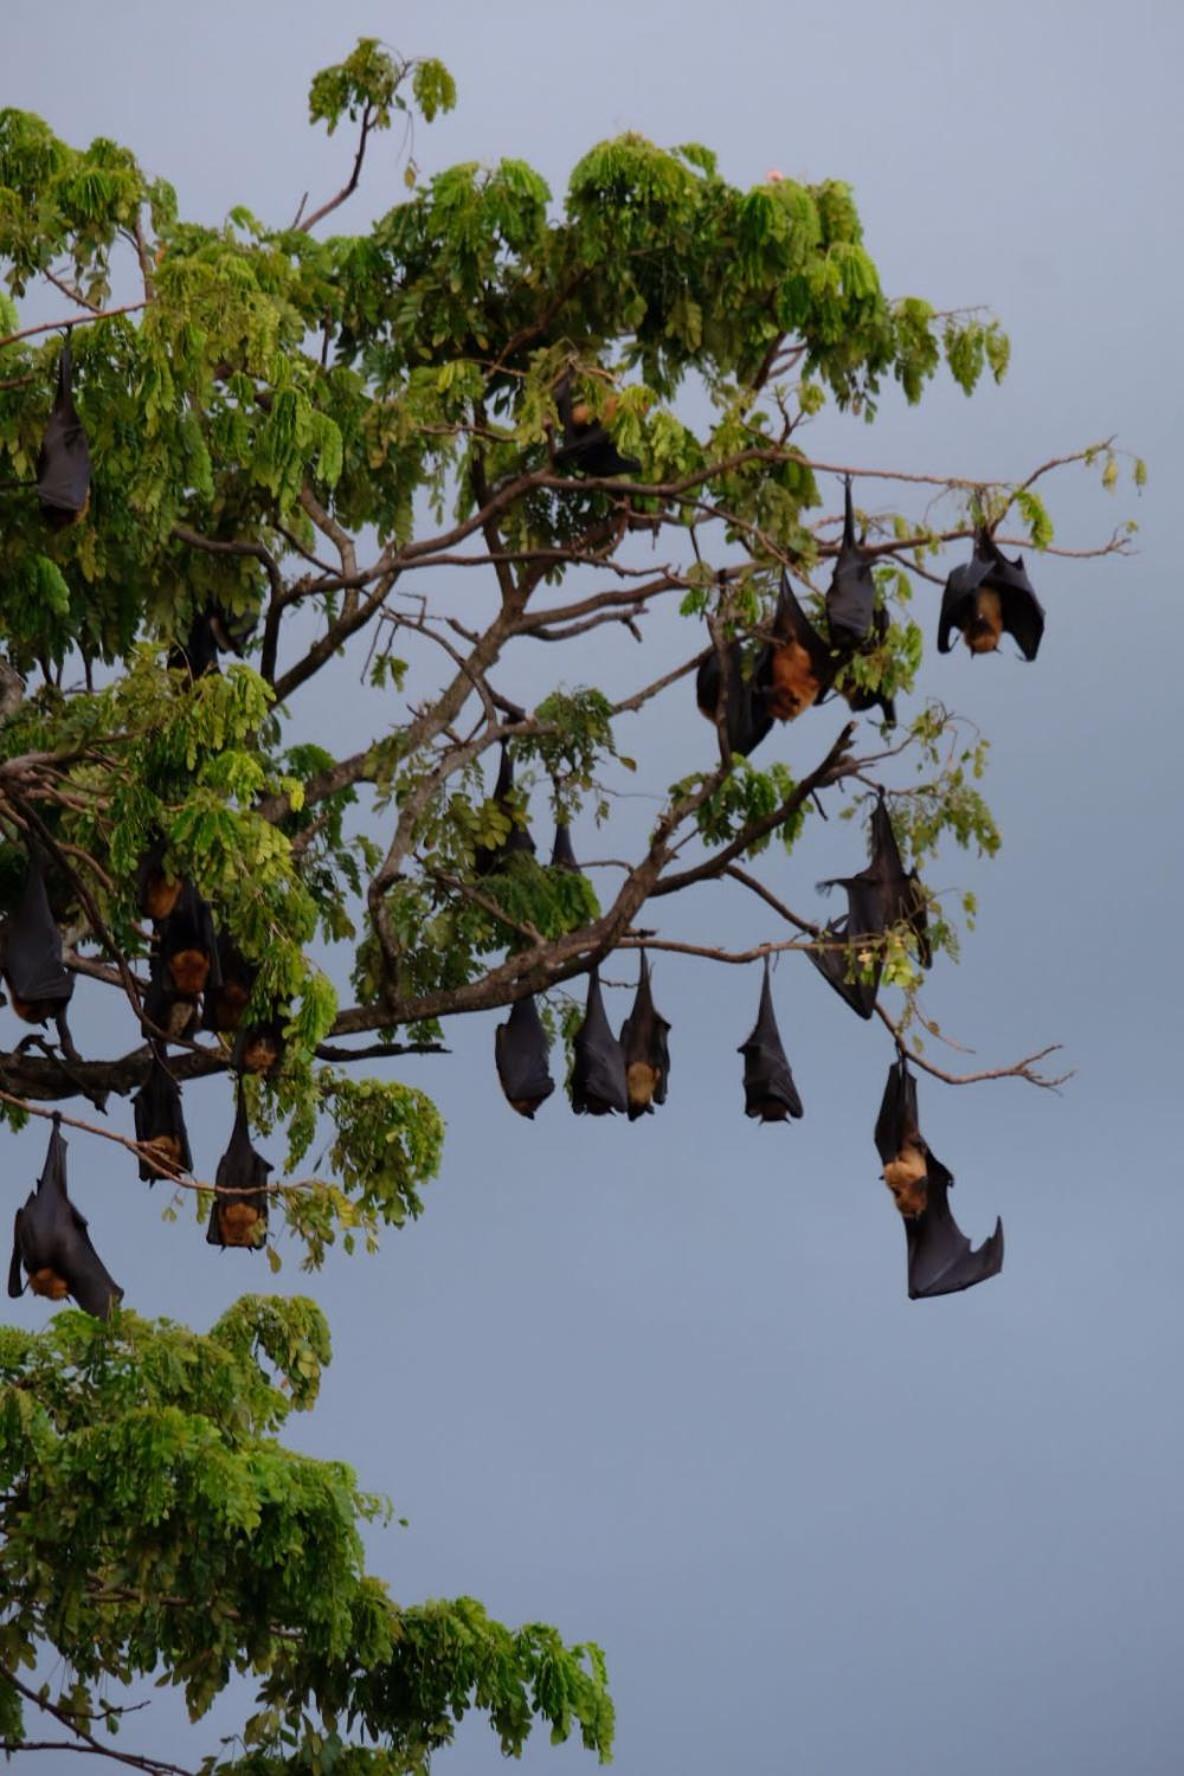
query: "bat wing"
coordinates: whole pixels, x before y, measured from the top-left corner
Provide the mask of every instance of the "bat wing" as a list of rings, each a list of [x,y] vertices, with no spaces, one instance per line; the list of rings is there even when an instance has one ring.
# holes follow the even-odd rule
[[[22,898],[7,926],[5,941],[5,974],[14,996],[31,1004],[49,1002],[65,1006],[72,996],[74,981],[62,960],[62,938],[50,907],[40,858],[34,851],[30,857]]]
[[[952,648],[952,632],[956,629],[961,630],[972,614],[975,594],[991,573],[993,563],[986,538],[980,533],[976,540],[975,549],[969,562],[962,564],[951,572],[944,587],[939,619],[938,652],[945,654]]]
[[[696,683],[697,704],[702,714],[714,724],[722,690],[726,691],[725,724],[729,745],[733,752],[749,756],[770,732],[773,724],[763,686],[769,649],[762,650],[750,678],[743,672],[744,650],[740,641],[733,641],[726,650],[726,672],[721,672],[719,654],[714,648],[699,666]]]
[[[53,1266],[66,1280],[71,1296],[84,1311],[99,1319],[108,1319],[113,1307],[122,1300],[124,1292],[107,1271],[91,1241],[85,1219],[71,1203],[69,1216],[70,1226],[63,1232],[60,1261]]]
[[[25,1209],[18,1208],[14,1216],[13,1245],[8,1278],[8,1294],[10,1298],[17,1298],[23,1293],[22,1264]]]
[[[171,1139],[177,1146],[177,1163],[186,1171],[192,1171],[192,1159],[183,1112],[180,1086],[155,1054],[147,1082],[133,1101],[134,1124],[137,1141],[144,1145],[163,1138]],[[142,1158],[139,1162],[140,1180],[154,1183],[159,1174]]]
[[[218,648],[213,626],[208,615],[202,612],[193,619],[186,641],[183,645],[175,642],[170,649],[167,662],[170,668],[176,670],[188,670],[194,681],[209,672],[218,672]]]
[[[1017,557],[1013,568],[1008,569],[1022,578],[1024,585],[1009,584],[1001,587],[1001,601],[1004,630],[1013,636],[1026,660],[1035,661],[1044,631],[1044,612]]]
[[[777,641],[796,641],[808,652],[814,669],[825,689],[829,687],[834,675],[831,650],[811,621],[795,594],[787,572],[782,568],[778,601],[774,614],[773,635]]]
[[[870,559],[856,542],[850,477],[845,487],[845,519],[843,540],[826,600],[828,627],[833,642],[850,648],[862,645],[871,634],[874,626],[876,589]]]
[[[903,1059],[898,1056],[890,1068],[874,1131],[875,1144],[882,1163],[888,1166],[907,1144],[919,1141],[916,1082]]]
[[[106,1270],[90,1239],[86,1218],[68,1197],[66,1170],[67,1145],[55,1120],[36,1193],[26,1205],[20,1236],[25,1266],[30,1272],[45,1267],[55,1272],[65,1283],[70,1294],[81,1308],[96,1317],[106,1319],[124,1293]]]
[[[767,958],[757,1019],[752,1032],[738,1050],[745,1058],[744,1081],[746,1115],[764,1121],[780,1121],[803,1116],[803,1108],[782,1043],[772,1001]]]
[[[87,438],[75,408],[71,391],[72,358],[68,341],[59,355],[57,391],[38,457],[36,477],[37,494],[45,517],[54,528],[63,528],[85,513],[89,498],[91,466]]]
[[[997,1219],[993,1234],[976,1250],[959,1228],[948,1205],[948,1191],[954,1180],[948,1170],[929,1152],[928,1157],[928,1206],[922,1215],[905,1223],[908,1258],[908,1291],[910,1300],[963,1291],[999,1274],[1003,1266],[1004,1238],[1001,1220]]]
[[[579,865],[576,859],[568,824],[559,820],[556,825],[551,861],[551,867],[579,873]]]
[[[873,1016],[882,966],[882,957],[877,955],[871,979],[847,978],[852,959],[858,957],[860,933],[853,931],[851,917],[847,915],[840,919],[829,922],[820,935],[828,941],[825,949],[810,948],[807,953],[817,969],[845,1002],[862,1018],[869,1019]]]
[[[573,1110],[578,1114],[625,1113],[628,1107],[628,1097],[623,1049],[612,1033],[603,1004],[597,969],[590,971],[585,1018],[573,1041],[574,1061],[571,1079],[571,1098]]]
[[[257,1221],[265,1227],[268,1219],[268,1202],[264,1191],[273,1166],[253,1149],[244,1101],[240,1091],[230,1142],[217,1167],[215,1182],[217,1194],[212,1207],[206,1235],[207,1243],[218,1246],[226,1245],[220,1219],[228,1209],[240,1207],[252,1210]],[[258,1242],[245,1240],[240,1243],[253,1245]]]
[[[495,1061],[503,1093],[514,1108],[529,1119],[554,1090],[554,1082],[549,1073],[546,1034],[533,996],[515,1002],[507,1021],[495,1029]]]

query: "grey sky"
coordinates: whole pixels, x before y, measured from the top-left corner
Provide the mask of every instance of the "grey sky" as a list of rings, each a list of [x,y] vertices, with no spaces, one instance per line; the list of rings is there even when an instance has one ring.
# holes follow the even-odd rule
[[[889,397],[875,429],[826,419],[808,439],[818,455],[893,468],[1008,475],[1113,432],[1150,461],[1142,500],[1077,469],[1050,487],[1059,543],[1085,547],[1132,513],[1142,526],[1136,559],[1032,565],[1049,624],[1038,664],[928,657],[922,681],[995,740],[987,789],[1006,843],[992,866],[945,853],[936,885],[975,887],[983,910],[960,967],[942,961],[925,997],[932,1016],[990,1066],[1059,1038],[1079,1075],[1059,1097],[1010,1083],[960,1090],[921,1080],[925,1133],[958,1178],[955,1213],[977,1242],[1002,1212],[1009,1240],[1003,1277],[961,1298],[908,1304],[902,1234],[878,1177],[871,1130],[891,1050],[882,1028],[861,1026],[796,956],[774,978],[783,1031],[807,1110],[799,1128],[756,1130],[742,1118],[736,1049],[755,1011],[758,974],[661,957],[657,1001],[674,1025],[670,1103],[636,1127],[577,1124],[557,1097],[531,1126],[509,1114],[496,1091],[490,1018],[455,1030],[453,1059],[409,1065],[450,1121],[445,1166],[424,1218],[368,1261],[332,1262],[312,1286],[333,1320],[337,1359],[301,1445],[346,1459],[412,1521],[373,1540],[372,1559],[401,1600],[470,1591],[509,1621],[539,1617],[606,1646],[618,1708],[621,1776],[905,1776],[1167,1776],[1180,1768],[1184,1501],[1179,1385],[1180,892],[1177,576],[1168,538],[1180,475],[1180,74],[1184,13],[1170,4],[850,4],[826,10],[753,3],[451,4],[133,4],[58,7],[59,42],[31,0],[4,0],[0,100],[37,110],[73,142],[110,133],[178,186],[185,212],[213,221],[238,201],[274,220],[341,183],[353,148],[304,124],[307,79],[366,32],[447,61],[460,83],[459,111],[417,137],[423,168],[508,154],[531,160],[561,195],[570,165],[597,139],[624,129],[715,146],[729,177],[848,178],[888,289],[996,308],[1014,340],[1010,378],[969,402],[945,381],[914,411]],[[133,1305],[205,1325],[242,1288],[269,1285],[261,1263],[208,1252],[195,1228],[146,1221],[135,1175],[73,1138],[77,1188]],[[707,755],[708,732],[690,708],[621,733],[653,790]],[[794,905],[818,907],[812,883],[849,865],[860,836],[833,820],[769,873]],[[759,940],[768,924],[713,890],[661,913],[667,931]],[[623,640],[518,679],[537,696],[551,673],[638,683],[640,650]],[[193,1091],[197,1165],[211,1167],[230,1119],[223,1087]],[[399,167],[384,138],[345,228],[394,201]],[[484,1725],[466,1730],[440,1770],[493,1771],[497,1746]],[[839,722],[830,711],[780,744],[791,765],[812,763]],[[10,1194],[24,1191],[40,1160],[40,1131],[10,1142]],[[525,1763],[565,1771],[587,1755],[538,1740]],[[331,743],[341,702],[314,703]],[[45,1306],[24,1299],[13,1318],[40,1324]],[[191,1761],[191,1734],[177,1722],[171,1749]],[[279,1286],[303,1286],[290,1259]]]

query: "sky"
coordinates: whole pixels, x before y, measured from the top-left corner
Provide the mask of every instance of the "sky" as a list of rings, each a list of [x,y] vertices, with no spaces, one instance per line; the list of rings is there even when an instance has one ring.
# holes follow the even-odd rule
[[[537,165],[557,192],[591,143],[624,130],[714,146],[730,179],[848,179],[887,290],[996,310],[1014,342],[1010,376],[968,402],[947,378],[915,410],[888,398],[875,427],[827,419],[809,437],[816,454],[901,470],[1008,476],[1112,434],[1148,460],[1149,487],[1104,493],[1096,471],[1069,470],[1048,487],[1058,544],[1089,548],[1131,515],[1141,527],[1130,559],[1029,562],[1049,620],[1039,662],[927,655],[921,680],[993,739],[987,791],[1005,840],[992,864],[943,851],[933,885],[976,891],[982,913],[959,966],[942,959],[924,993],[927,1010],[974,1056],[945,1055],[951,1068],[997,1066],[1055,1040],[1076,1076],[1055,1095],[1012,1081],[955,1089],[921,1078],[922,1126],[958,1182],[953,1208],[977,1243],[1003,1215],[1008,1251],[1002,1276],[964,1296],[908,1302],[902,1237],[870,1140],[891,1047],[883,1027],[859,1023],[799,957],[782,961],[773,989],[807,1116],[791,1129],[745,1122],[736,1049],[755,1015],[759,974],[662,955],[654,991],[673,1028],[669,1103],[642,1123],[574,1121],[558,1093],[530,1125],[502,1103],[493,1070],[493,1015],[448,1030],[453,1056],[409,1061],[398,1075],[431,1090],[449,1123],[445,1161],[423,1217],[370,1259],[333,1259],[310,1284],[289,1254],[277,1287],[315,1292],[332,1322],[336,1356],[314,1415],[290,1424],[290,1441],[346,1460],[410,1522],[370,1537],[370,1561],[401,1601],[469,1593],[510,1623],[539,1618],[606,1648],[618,1714],[618,1772],[765,1776],[1168,1775],[1180,1766],[1184,1428],[1180,1416],[1180,949],[1173,918],[1181,886],[1172,510],[1181,472],[1178,188],[1184,13],[1166,4],[850,2],[842,8],[604,0],[593,12],[538,3],[134,4],[66,8],[58,44],[32,0],[4,0],[0,101],[38,111],[72,142],[112,134],[178,187],[183,213],[215,222],[236,202],[277,221],[342,183],[353,147],[306,126],[307,80],[365,33],[448,63],[461,89],[457,112],[416,136],[422,169],[513,154]],[[270,1286],[260,1261],[209,1251],[194,1225],[158,1222],[120,1154],[73,1137],[74,1188],[132,1305],[206,1326],[243,1288]],[[711,736],[686,701],[621,727],[646,794],[708,760]],[[855,829],[832,820],[766,875],[796,906],[825,913],[812,884],[863,860]],[[742,944],[776,935],[761,912],[713,889],[659,907],[666,934]],[[578,663],[529,659],[505,676],[510,694],[543,695],[557,671],[630,687],[642,681],[633,642],[597,639]],[[357,665],[307,700],[316,739],[349,748]],[[397,199],[401,166],[385,138],[341,227],[361,227]],[[194,1087],[189,1125],[208,1176],[230,1125],[224,1085]],[[481,1776],[501,1763],[494,1737],[477,1721],[437,1763],[442,1776]],[[167,1708],[142,1743],[192,1763],[230,1711],[192,1730]],[[840,721],[829,709],[777,742],[792,767],[820,757]],[[44,1135],[9,1136],[12,1200],[36,1177]],[[524,1765],[570,1773],[589,1755],[538,1734]],[[40,1325],[47,1304],[24,1298],[12,1318]],[[619,814],[624,831],[650,817],[644,800]],[[654,658],[683,639],[655,625]]]

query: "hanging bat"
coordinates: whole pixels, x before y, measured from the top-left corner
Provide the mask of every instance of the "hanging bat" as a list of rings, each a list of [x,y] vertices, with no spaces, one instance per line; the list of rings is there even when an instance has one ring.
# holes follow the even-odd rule
[[[258,1248],[265,1242],[268,1216],[267,1180],[273,1166],[255,1151],[251,1143],[244,1099],[239,1092],[235,1120],[229,1145],[218,1164],[215,1181],[216,1193],[207,1230],[207,1243],[218,1246]]]
[[[179,997],[173,990],[166,971],[158,934],[152,944],[149,963],[149,987],[142,1000],[141,1034],[151,1041],[159,1037],[176,1041],[187,1039],[195,1029],[198,1019],[198,1005],[195,998]]]
[[[586,475],[603,478],[627,474],[636,478],[641,472],[640,462],[619,452],[605,426],[593,416],[590,406],[586,401],[573,401],[571,375],[569,371],[560,380],[554,390],[558,414],[563,430],[563,444],[553,453],[556,465],[569,465]],[[609,397],[604,410],[610,421],[616,410],[616,397]]]
[[[495,1061],[502,1090],[512,1108],[528,1119],[533,1119],[536,1111],[554,1091],[554,1082],[549,1073],[547,1037],[533,996],[517,1000],[511,1008],[508,1020],[495,1029]]]
[[[766,690],[758,680],[758,674],[768,675],[770,650],[764,649],[757,657],[752,674],[747,677],[743,671],[745,651],[740,640],[733,640],[725,649],[726,668],[721,672],[719,653],[714,646],[699,666],[696,681],[696,695],[699,711],[715,726],[720,696],[726,694],[724,718],[729,746],[732,752],[748,757],[771,731],[773,719]]]
[[[177,998],[194,1001],[210,986],[217,986],[219,977],[217,943],[210,908],[191,883],[185,882],[175,909],[159,928],[158,941],[165,982],[170,993]]]
[[[928,967],[933,959],[927,929],[925,892],[915,871],[905,873],[884,796],[881,790],[870,821],[871,860],[867,868],[852,877],[832,879],[818,884],[821,890],[840,885],[848,895],[848,914],[824,927],[828,947],[808,950],[811,960],[836,991],[864,1019],[873,1015],[883,963],[882,935],[894,925],[904,922],[913,934],[922,966]],[[848,979],[849,964],[853,956],[872,971],[869,979]]]
[[[1018,555],[1012,563],[1006,559],[984,527],[977,532],[972,559],[952,571],[944,589],[939,621],[938,650],[943,654],[951,651],[951,630],[958,627],[972,655],[997,651],[1003,632],[1013,636],[1026,660],[1035,661],[1044,629],[1044,613]]]
[[[771,644],[763,653],[756,672],[757,683],[764,693],[766,710],[777,720],[788,723],[822,698],[831,685],[834,669],[828,647],[810,621],[793,591],[787,574],[783,568],[778,602],[773,619]]]
[[[153,1151],[172,1167],[192,1172],[192,1159],[182,1107],[181,1090],[176,1080],[164,1065],[154,1045],[152,1063],[147,1080],[133,1101],[135,1132],[137,1142]],[[152,1184],[161,1175],[142,1157],[139,1161],[139,1178]]]
[[[883,1165],[883,1176],[905,1221],[908,1262],[908,1291],[910,1300],[965,1290],[1001,1272],[1005,1241],[1000,1218],[992,1235],[976,1250],[958,1227],[948,1206],[948,1192],[954,1183],[953,1176],[928,1148],[919,1127],[915,1081],[901,1053],[890,1069],[875,1129],[875,1143]]]
[[[52,1018],[56,1024],[64,1051],[75,1053],[66,1022],[66,1008],[73,994],[74,978],[64,965],[61,933],[53,917],[45,885],[43,861],[38,846],[31,845],[22,898],[3,926],[3,973],[13,1010],[23,1021],[42,1025]]]
[[[745,1114],[751,1118],[757,1118],[763,1123],[802,1118],[803,1108],[781,1040],[772,1000],[768,957],[766,957],[757,1018],[752,1031],[738,1051],[744,1058]]]
[[[207,984],[203,1002],[203,1029],[224,1034],[236,1032],[240,1026],[243,1012],[252,992],[258,969],[247,961],[227,933],[221,932],[217,939],[218,979]]]
[[[870,558],[856,543],[851,481],[848,475],[845,486],[845,519],[842,543],[826,598],[828,627],[833,646],[847,650],[862,647],[872,634],[875,611],[876,588]]]
[[[652,1114],[654,1105],[663,1105],[666,1100],[670,1064],[667,1038],[671,1026],[656,1010],[653,1001],[648,961],[644,949],[640,958],[639,978],[632,1010],[622,1024],[620,1042],[625,1062],[629,1121],[635,1120],[644,1114]]]
[[[60,1132],[60,1118],[55,1115],[44,1166],[35,1191],[15,1214],[13,1250],[8,1281],[8,1296],[15,1298],[23,1293],[22,1267],[32,1293],[57,1302],[70,1295],[83,1310],[105,1320],[124,1294],[104,1267],[89,1237],[87,1220],[67,1196],[66,1144]]]
[[[71,390],[72,356],[68,336],[58,358],[56,394],[39,452],[36,473],[36,490],[42,513],[47,523],[56,531],[70,526],[84,518],[89,507],[91,466],[87,437],[75,408]]]
[[[574,1061],[570,1084],[572,1108],[578,1114],[602,1115],[625,1112],[629,1107],[624,1051],[612,1034],[603,1003],[597,967],[590,969],[585,1017],[573,1041]]]
[[[210,618],[206,613],[200,613],[193,619],[185,644],[174,641],[169,650],[167,664],[171,670],[186,671],[194,681],[210,672],[216,673],[220,670],[218,662],[218,644]]]
[[[183,884],[181,878],[168,874],[164,861],[167,846],[163,838],[157,838],[150,845],[142,857],[137,869],[137,904],[141,915],[158,925],[174,911],[181,894]]]
[[[554,869],[561,869],[580,874],[580,867],[576,859],[570,833],[570,829],[566,821],[559,820],[556,825],[550,867]]]
[[[512,763],[507,743],[503,741],[498,775],[492,798],[499,810],[512,823],[508,837],[497,847],[478,846],[474,853],[474,871],[479,876],[484,876],[503,866],[512,854],[525,852],[533,855],[536,847],[529,829],[523,822],[511,799],[514,787]]]
[[[849,684],[842,693],[850,709],[855,713],[863,713],[878,708],[886,726],[891,727],[896,725],[896,709],[893,699],[881,691]],[[883,644],[887,636],[889,621],[887,612],[881,607],[873,613],[871,639],[863,651],[872,651]]]
[[[286,1019],[284,1015],[277,1015],[268,1020],[241,1028],[234,1050],[234,1064],[238,1070],[260,1076],[267,1076],[276,1070],[282,1060],[286,1045],[284,1030]]]

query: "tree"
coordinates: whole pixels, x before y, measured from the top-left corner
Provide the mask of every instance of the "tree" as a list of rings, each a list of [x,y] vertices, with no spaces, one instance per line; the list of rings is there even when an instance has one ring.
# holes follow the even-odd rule
[[[874,1010],[920,1069],[961,1083],[1005,1074],[1044,1084],[1042,1053],[983,1074],[951,1074],[921,1048],[924,945],[957,952],[957,921],[948,907],[919,905],[863,934],[852,953],[748,867],[799,842],[814,811],[860,812],[883,789],[897,837],[916,869],[945,839],[993,853],[999,844],[980,788],[988,748],[940,704],[912,698],[925,648],[913,601],[948,545],[1058,550],[1039,485],[1064,463],[1097,464],[1111,486],[1119,456],[1108,442],[1041,465],[1007,485],[817,461],[806,450],[809,422],[825,405],[870,422],[886,383],[914,402],[944,365],[966,392],[1008,368],[998,323],[887,298],[849,191],[772,177],[749,193],[719,177],[713,155],[695,143],[666,152],[633,135],[596,147],[575,167],[561,211],[537,173],[516,160],[421,177],[412,159],[404,197],[363,236],[318,237],[360,183],[369,142],[399,116],[431,122],[454,88],[438,62],[401,62],[370,39],[311,85],[310,111],[331,133],[348,118],[357,144],[346,185],[312,212],[271,227],[237,208],[219,230],[184,221],[165,182],[109,140],[77,151],[37,118],[0,112],[0,900],[15,909],[34,852],[42,858],[68,967],[106,997],[123,1052],[113,1060],[79,1054],[64,1033],[1,1053],[2,1104],[14,1124],[50,1105],[141,1092],[161,1058],[179,1083],[228,1072],[258,1130],[287,1129],[287,1177],[262,1191],[315,1268],[332,1241],[375,1243],[382,1229],[416,1214],[441,1157],[441,1120],[423,1092],[351,1069],[410,1051],[435,1051],[447,1019],[549,995],[546,1017],[569,1041],[580,1018],[564,988],[615,950],[655,948],[745,962],[789,948],[840,959],[839,980],[870,1011],[879,981],[902,990],[901,1010]],[[356,1524],[380,1508],[345,1471],[284,1452],[274,1438],[288,1405],[259,1357],[310,1405],[328,1334],[306,1301],[246,1299],[204,1338],[129,1311],[104,1324],[67,1310],[38,1336],[6,1333],[3,1358],[4,1572],[11,1609],[1,1635],[5,1744],[39,1744],[24,1722],[27,1703],[89,1750],[116,1715],[103,1688],[160,1666],[200,1714],[234,1670],[253,1671],[261,1704],[221,1768],[241,1770],[418,1770],[469,1705],[515,1750],[536,1715],[606,1755],[612,1726],[600,1654],[547,1629],[508,1632],[464,1601],[398,1609],[362,1574]],[[811,707],[796,709],[795,743],[822,732],[812,768],[796,776],[778,759],[761,769],[736,717],[788,657],[783,569],[826,633],[823,585],[844,548],[832,516],[814,517],[840,476],[871,491],[899,487],[902,510],[859,501],[861,566],[874,568],[876,618],[852,646],[831,629],[816,688],[831,689],[868,720],[835,729]],[[528,838],[526,791],[547,783],[555,820],[609,819],[620,770],[619,720],[660,698],[690,698],[692,676],[714,722],[717,758],[667,791],[641,852],[597,895],[588,868],[544,864]],[[245,999],[221,1029],[200,1032],[153,942],[146,874],[199,895]],[[665,897],[715,879],[759,897],[776,934],[744,954],[672,941],[653,922]],[[73,393],[89,441],[89,505],[50,509],[36,496],[65,324],[73,360]],[[366,669],[374,706],[370,739],[347,755],[312,741],[301,698],[343,653]],[[610,694],[581,682],[580,637],[617,625],[674,653]],[[566,677],[530,711],[499,688],[499,667],[526,643],[560,648]],[[129,1146],[146,1170],[213,1202],[176,1156],[62,1111],[62,1121]],[[55,1700],[19,1675],[39,1647],[53,1646],[76,1675]],[[60,321],[24,323],[15,303],[48,282],[68,306]],[[321,1118],[330,1126],[330,1179],[299,1177]],[[466,588],[488,582],[493,600],[446,605],[437,592],[449,568]],[[316,944],[351,946],[349,989],[320,965]],[[500,749],[507,771],[490,786],[481,763]],[[316,1547],[316,1582],[287,1552]]]

